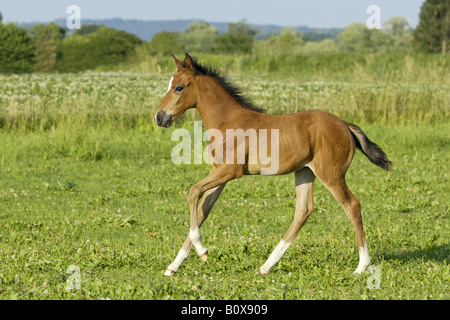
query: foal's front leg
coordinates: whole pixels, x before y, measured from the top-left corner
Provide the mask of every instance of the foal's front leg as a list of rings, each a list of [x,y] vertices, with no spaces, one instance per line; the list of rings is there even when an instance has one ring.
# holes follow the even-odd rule
[[[207,217],[212,207],[221,193],[226,183],[227,182],[236,177],[230,174],[230,170],[217,169],[217,167],[213,167],[209,175],[204,179],[192,187],[189,194],[188,199],[191,217],[190,221],[191,223],[189,234],[177,256],[171,265],[169,265],[165,273],[166,276],[170,276],[176,272],[181,264],[186,260],[189,255],[192,245],[193,244],[203,261],[206,261],[207,257],[207,250],[202,243],[199,228]],[[198,202],[202,195],[204,195],[200,211],[198,208]]]
[[[200,225],[198,219],[198,202],[202,195],[207,191],[217,187],[229,181],[235,177],[229,173],[231,172],[224,170],[213,169],[207,177],[192,187],[189,193],[188,197],[188,201],[190,209],[190,227],[189,238],[196,250],[201,259],[205,262],[208,256],[208,251],[206,247],[202,243],[200,231],[199,227]]]
[[[198,223],[200,227],[208,216],[213,206],[219,197],[221,193],[225,186],[225,184],[220,185],[220,186],[205,192],[198,210]],[[177,272],[181,264],[188,258],[192,245],[192,243],[188,235],[182,247],[178,253],[175,260],[170,264],[165,272],[165,276],[170,276]]]

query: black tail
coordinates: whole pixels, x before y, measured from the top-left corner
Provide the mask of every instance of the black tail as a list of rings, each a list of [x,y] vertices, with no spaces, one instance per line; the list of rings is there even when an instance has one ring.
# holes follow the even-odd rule
[[[376,144],[369,140],[369,139],[359,127],[353,124],[346,123],[354,139],[357,148],[362,151],[372,163],[378,166],[387,171],[391,170],[392,163],[387,157],[383,150]]]

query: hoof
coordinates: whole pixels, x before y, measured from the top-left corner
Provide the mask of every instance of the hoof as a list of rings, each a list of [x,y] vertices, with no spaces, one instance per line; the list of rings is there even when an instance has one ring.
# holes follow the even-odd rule
[[[206,262],[208,258],[208,253],[206,252],[205,254],[200,257],[203,262]]]
[[[355,275],[360,275],[364,272],[366,271],[367,267],[359,267],[352,273]]]
[[[168,269],[167,269],[164,274],[165,276],[169,277],[176,273],[175,271]]]
[[[267,271],[262,268],[264,267],[261,267],[260,270],[260,274],[263,275],[267,275],[269,271],[267,269]]]

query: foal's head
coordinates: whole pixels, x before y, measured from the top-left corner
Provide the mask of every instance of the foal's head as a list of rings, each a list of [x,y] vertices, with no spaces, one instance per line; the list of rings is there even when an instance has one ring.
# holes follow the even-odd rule
[[[178,69],[171,79],[169,85],[167,92],[156,112],[155,119],[158,126],[165,127],[170,127],[171,123],[183,114],[187,109],[194,108],[196,105],[197,89],[194,80],[194,62],[190,56],[186,54],[184,61],[180,61],[176,57],[172,55],[173,60]]]

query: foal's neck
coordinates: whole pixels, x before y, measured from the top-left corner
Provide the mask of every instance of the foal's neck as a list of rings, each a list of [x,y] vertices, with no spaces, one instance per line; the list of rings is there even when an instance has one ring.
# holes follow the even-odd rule
[[[215,80],[208,76],[199,76],[197,82],[198,88],[197,105],[197,109],[200,114],[206,129],[221,129],[221,125],[232,119],[237,117],[248,111],[237,102],[233,98],[229,93],[218,84]]]

